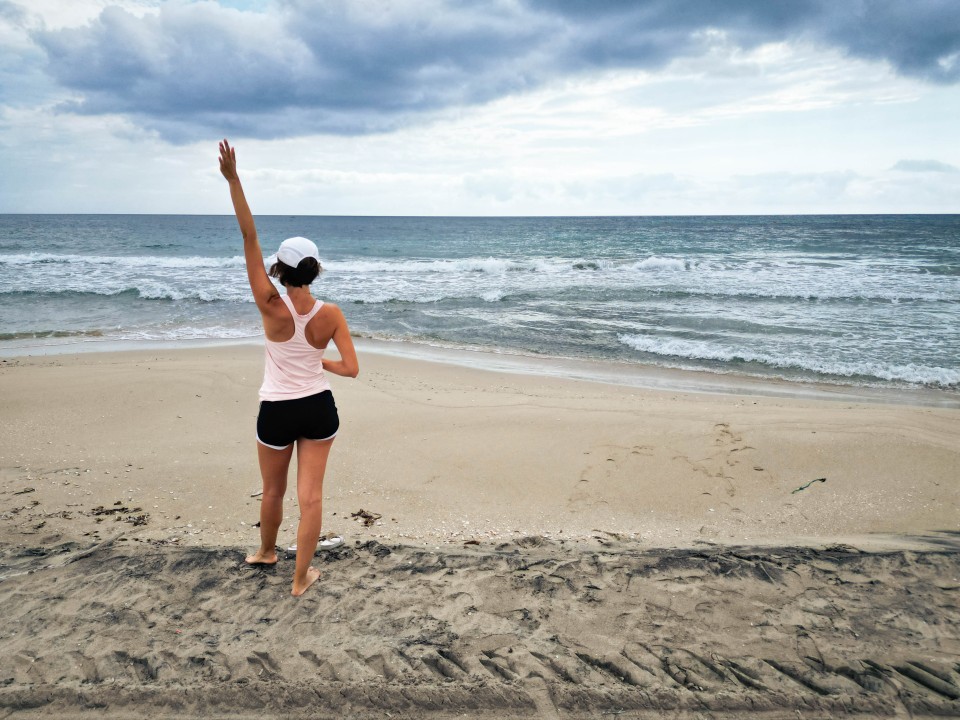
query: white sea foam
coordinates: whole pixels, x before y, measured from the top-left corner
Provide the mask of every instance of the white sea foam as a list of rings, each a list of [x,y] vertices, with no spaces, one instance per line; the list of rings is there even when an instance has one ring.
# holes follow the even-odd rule
[[[719,342],[678,338],[666,338],[648,335],[621,334],[617,337],[621,343],[638,351],[681,360],[707,360],[727,363],[734,362],[757,363],[774,368],[810,371],[822,375],[850,378],[864,378],[948,387],[960,386],[960,369],[913,364],[889,364],[868,360],[852,362],[837,359],[824,362],[816,358],[787,353],[781,355],[771,352],[756,351]]]
[[[194,256],[188,257],[154,256],[107,256],[85,255],[61,255],[45,253],[0,255],[0,264],[15,265],[26,265],[49,264],[67,265],[76,264],[91,266],[104,266],[135,269],[192,268],[221,268],[244,267],[245,261],[243,256],[219,257]]]
[[[332,273],[355,274],[375,274],[382,273],[405,274],[429,274],[438,273],[449,274],[482,273],[497,275],[512,271],[534,271],[538,268],[534,263],[522,261],[514,261],[489,257],[488,258],[440,259],[369,260],[361,259],[330,261],[324,263],[325,268]]]
[[[255,325],[244,327],[218,325],[204,326],[192,326],[188,325],[168,328],[153,328],[118,332],[115,337],[121,340],[195,340],[208,339],[239,340],[247,338],[254,339],[262,337],[262,328]]]
[[[534,296],[571,289],[610,293],[612,298],[640,290],[662,297],[744,300],[808,301],[956,302],[960,295],[960,277],[942,276],[932,283],[929,275],[917,272],[901,273],[890,283],[890,269],[874,263],[824,263],[790,255],[764,257],[704,256],[695,259],[653,254],[637,259],[549,257],[512,258],[474,257],[453,259],[407,258],[350,258],[328,261],[321,281],[324,291],[340,301],[437,303],[444,300],[475,298],[485,302],[499,302],[503,297]],[[142,299],[170,300],[243,301],[248,296],[243,256],[222,257],[96,256],[26,253],[0,256],[0,266],[8,269],[0,278],[0,294],[25,292],[85,292],[110,296],[134,289]]]
[[[455,259],[412,259],[390,260],[347,259],[325,262],[324,267],[331,272],[349,274],[391,273],[408,274],[442,273],[447,274],[482,273],[497,275],[513,272],[532,272],[553,274],[588,270],[620,273],[633,271],[684,270],[687,264],[683,259],[657,256],[651,256],[635,261],[614,261],[607,259],[548,257],[512,259],[474,257]]]
[[[652,270],[682,271],[686,269],[686,264],[682,259],[656,256],[652,256],[632,264],[629,268],[635,270],[641,270],[645,271]]]

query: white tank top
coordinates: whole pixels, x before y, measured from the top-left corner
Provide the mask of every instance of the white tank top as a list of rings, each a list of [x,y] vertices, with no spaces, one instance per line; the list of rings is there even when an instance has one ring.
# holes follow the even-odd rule
[[[321,308],[324,304],[318,300],[310,311],[303,316],[297,313],[288,295],[281,295],[282,299],[290,311],[295,327],[293,336],[285,342],[275,342],[265,338],[265,365],[263,382],[259,392],[260,400],[270,401],[296,399],[316,394],[330,389],[329,382],[325,375],[322,365],[323,350],[311,346],[305,336],[305,327]]]

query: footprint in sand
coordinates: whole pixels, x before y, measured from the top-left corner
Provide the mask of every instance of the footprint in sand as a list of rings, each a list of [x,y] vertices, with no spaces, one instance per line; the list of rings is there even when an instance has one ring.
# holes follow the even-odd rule
[[[644,459],[653,456],[653,447],[645,445],[622,446],[618,445],[597,445],[587,454],[591,462],[581,470],[578,482],[568,499],[568,504],[582,508],[586,504],[607,504],[607,501],[599,497],[610,481],[616,481],[625,477],[635,477],[644,472],[645,465]]]
[[[580,482],[587,482],[604,481],[621,477],[626,473],[640,472],[643,467],[642,459],[653,456],[653,447],[644,445],[625,446],[613,445],[598,445],[591,450],[590,455],[593,461],[580,472]]]
[[[727,497],[735,497],[737,493],[733,471],[742,462],[748,461],[744,455],[756,449],[751,446],[744,444],[742,436],[731,429],[728,423],[718,423],[714,425],[712,444],[716,451],[701,460],[694,461],[682,455],[674,459],[682,459],[689,463],[694,470],[714,479],[722,481]]]

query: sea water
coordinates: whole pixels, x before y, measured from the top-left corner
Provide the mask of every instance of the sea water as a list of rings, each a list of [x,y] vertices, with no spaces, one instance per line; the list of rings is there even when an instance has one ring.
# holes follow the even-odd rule
[[[647,365],[847,384],[960,389],[960,215],[873,215],[867,216],[506,218],[324,217],[260,216],[257,225],[265,256],[286,237],[303,234],[319,244],[324,272],[314,286],[315,295],[341,305],[355,335],[523,355],[604,360],[631,366]],[[233,216],[59,215],[0,215],[0,350],[55,344],[75,346],[107,341],[254,338],[260,335],[260,319],[247,285],[241,239]]]

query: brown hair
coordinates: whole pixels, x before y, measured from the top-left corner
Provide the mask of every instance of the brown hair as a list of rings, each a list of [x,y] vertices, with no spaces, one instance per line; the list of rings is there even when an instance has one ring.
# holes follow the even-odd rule
[[[279,260],[272,265],[267,273],[271,276],[278,279],[283,286],[299,287],[312,284],[322,269],[316,258],[308,257],[302,260],[296,268],[290,266]]]

